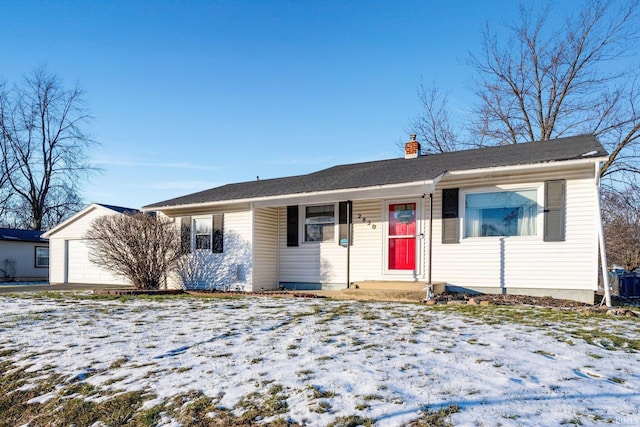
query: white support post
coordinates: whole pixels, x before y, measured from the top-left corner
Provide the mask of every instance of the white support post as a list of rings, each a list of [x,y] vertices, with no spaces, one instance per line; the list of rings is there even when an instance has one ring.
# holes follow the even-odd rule
[[[600,255],[601,271],[604,289],[605,303],[607,307],[612,307],[611,300],[610,285],[608,279],[607,264],[602,217],[601,211],[600,188],[600,164],[596,162],[596,169],[597,201],[597,221],[599,225],[598,228],[598,243]]]

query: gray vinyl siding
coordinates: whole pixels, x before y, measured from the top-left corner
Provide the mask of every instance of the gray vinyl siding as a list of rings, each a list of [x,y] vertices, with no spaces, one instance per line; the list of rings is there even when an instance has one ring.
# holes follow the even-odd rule
[[[12,279],[19,280],[36,280],[40,281],[44,280],[48,280],[48,268],[44,267],[35,267],[35,247],[48,247],[48,242],[30,242],[20,241],[0,240],[0,269],[9,270],[7,273],[12,273]],[[0,271],[0,279],[6,277],[4,273]]]

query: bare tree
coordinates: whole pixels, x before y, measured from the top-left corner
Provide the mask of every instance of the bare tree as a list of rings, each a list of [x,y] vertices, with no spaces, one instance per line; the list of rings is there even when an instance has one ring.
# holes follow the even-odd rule
[[[172,220],[162,216],[151,215],[143,213],[102,216],[93,221],[91,228],[86,234],[91,250],[89,258],[94,263],[130,280],[137,289],[157,289],[169,273],[177,268],[179,261],[186,251],[181,244],[181,231],[175,225]]]
[[[607,242],[607,258],[609,263],[620,266],[627,271],[632,271],[640,267],[640,192],[632,187],[622,191],[607,191],[603,192],[602,213],[605,238]]]
[[[427,86],[422,81],[418,89],[418,94],[424,113],[410,120],[410,132],[416,134],[418,139],[422,144],[422,150],[426,153],[441,153],[455,150],[459,145],[454,127],[451,120],[449,111],[447,107],[448,103],[448,93],[444,93],[434,84]]]
[[[83,130],[91,118],[85,106],[83,90],[77,85],[69,89],[65,88],[60,78],[43,68],[38,68],[30,75],[25,77],[21,85],[16,85],[9,91],[4,84],[0,88],[0,144],[3,156],[2,169],[6,182],[1,189],[10,192],[1,207],[19,217],[13,222],[21,222],[36,231],[48,226],[47,219],[63,218],[81,208],[78,192],[78,179],[93,170],[86,159],[87,149],[94,143]]]
[[[625,59],[637,52],[640,23],[638,0],[623,3],[611,0],[588,0],[580,3],[573,14],[556,26],[550,4],[540,11],[520,7],[519,22],[505,25],[510,37],[501,40],[487,23],[482,32],[482,49],[478,54],[470,53],[467,61],[476,76],[471,86],[480,101],[471,113],[472,125],[465,134],[466,143],[478,146],[510,144],[581,134],[595,134],[609,150],[611,159],[602,166],[601,174],[615,181],[626,181],[640,171],[637,151],[640,138],[640,72],[638,68],[620,68]],[[420,94],[424,112],[422,118],[411,125],[417,134],[425,122],[428,135],[462,135],[462,128],[453,133],[447,120],[439,120],[447,117],[446,97],[438,97],[438,91],[420,89]],[[453,144],[443,144],[444,137],[424,137],[424,142],[434,151],[460,149],[462,137]]]

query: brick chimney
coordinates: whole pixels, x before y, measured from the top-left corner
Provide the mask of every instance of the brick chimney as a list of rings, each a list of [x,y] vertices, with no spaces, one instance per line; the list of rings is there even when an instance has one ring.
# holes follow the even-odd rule
[[[416,139],[416,134],[410,134],[410,141],[406,143],[405,144],[405,159],[417,158],[420,154],[420,144]]]

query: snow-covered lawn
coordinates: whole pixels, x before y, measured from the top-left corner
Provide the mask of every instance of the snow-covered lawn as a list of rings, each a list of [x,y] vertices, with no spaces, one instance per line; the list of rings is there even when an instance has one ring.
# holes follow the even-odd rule
[[[29,405],[44,405],[68,384],[83,383],[89,391],[88,401],[100,401],[124,391],[142,391],[143,409],[161,408],[159,425],[179,425],[170,406],[187,407],[195,398],[207,397],[212,403],[208,415],[213,421],[220,410],[238,416],[253,406],[267,412],[259,415],[259,421],[324,426],[351,418],[380,426],[400,426],[443,408],[452,413],[445,418],[453,425],[520,425],[601,424],[640,425],[640,354],[636,350],[640,341],[640,323],[634,318],[615,318],[544,309],[487,307],[432,307],[416,304],[347,302],[316,299],[220,298],[182,298],[101,300],[69,295],[61,298],[16,296],[0,297],[0,360],[6,375],[24,369],[29,376],[19,389],[26,390],[51,377],[59,384],[52,391],[30,398]]]

